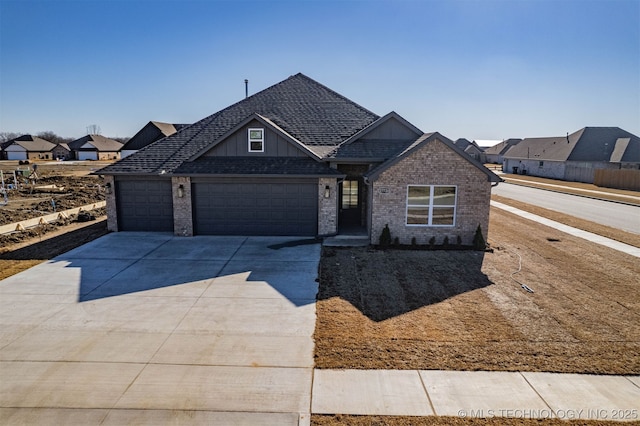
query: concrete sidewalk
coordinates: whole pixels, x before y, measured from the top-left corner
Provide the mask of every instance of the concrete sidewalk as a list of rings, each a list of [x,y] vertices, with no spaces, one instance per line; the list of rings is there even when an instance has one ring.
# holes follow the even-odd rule
[[[316,282],[320,245],[314,241],[287,238],[203,237],[184,238],[152,233],[113,233],[0,282],[0,424],[67,424],[100,425],[142,424],[309,425],[311,413],[427,416],[431,415],[583,418],[637,420],[640,407],[640,377],[598,376],[567,374],[494,372],[353,370],[313,370]]]
[[[640,257],[640,248],[616,241],[611,239],[557,222],[516,208],[496,201],[491,201],[491,206],[501,209],[525,218],[559,230],[568,234],[608,247],[636,257]]]
[[[640,420],[640,376],[606,376],[571,374],[472,371],[403,370],[315,370],[312,397],[312,414],[388,415],[409,416],[500,417],[617,420]]]

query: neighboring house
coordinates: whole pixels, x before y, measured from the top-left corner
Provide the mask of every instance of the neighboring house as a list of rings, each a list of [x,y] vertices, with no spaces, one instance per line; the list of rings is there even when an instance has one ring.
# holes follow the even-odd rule
[[[23,135],[5,143],[3,145],[4,158],[8,160],[20,160],[55,159],[54,149],[58,146],[44,139],[30,135]]]
[[[523,139],[511,138],[512,139],[507,139],[493,146],[489,147],[484,150],[484,159],[486,163],[501,164],[503,163],[503,155],[513,146],[518,144]]]
[[[427,244],[432,236],[440,244],[446,236],[454,243],[459,235],[464,244],[471,244],[478,224],[487,236],[491,185],[501,179],[457,148],[450,140],[438,133],[425,134],[394,112],[381,117],[304,75],[297,74],[199,121],[95,173],[106,176],[108,228],[113,231],[168,231],[178,235],[281,235],[326,236],[342,233],[362,232],[368,234],[372,243],[377,244],[383,228],[388,224],[392,235],[407,245],[415,238],[418,244]]]
[[[57,160],[68,160],[72,159],[72,152],[68,144],[66,143],[59,143],[52,149],[53,158]]]
[[[474,141],[470,141],[464,138],[460,138],[455,141],[455,145],[461,150],[471,157],[483,163],[483,149]]]
[[[121,158],[124,158],[134,153],[152,143],[167,136],[171,135],[187,125],[185,124],[173,124],[154,121],[150,121],[128,141],[123,145],[121,152]]]
[[[68,144],[77,160],[112,160],[120,158],[120,151],[124,145],[117,141],[105,137],[101,135],[87,135]]]
[[[640,169],[640,138],[628,132],[617,127],[586,127],[566,136],[539,138],[526,138],[516,145],[510,148],[504,155],[503,170],[509,173],[518,173],[569,181],[577,181],[589,183],[593,183],[596,169]]]

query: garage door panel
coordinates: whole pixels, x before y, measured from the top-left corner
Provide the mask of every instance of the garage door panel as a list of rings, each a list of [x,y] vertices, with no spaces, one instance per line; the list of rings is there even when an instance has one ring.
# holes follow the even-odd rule
[[[196,234],[225,235],[317,235],[317,181],[309,181],[305,183],[277,182],[266,182],[238,183],[216,183],[198,182],[193,184],[193,198],[194,226]]]
[[[116,182],[119,230],[124,231],[156,231],[169,232],[173,231],[173,210],[171,190],[171,182],[167,180],[125,180]]]

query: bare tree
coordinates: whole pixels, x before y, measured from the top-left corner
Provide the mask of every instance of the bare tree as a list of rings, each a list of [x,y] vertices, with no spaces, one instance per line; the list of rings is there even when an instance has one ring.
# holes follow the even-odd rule
[[[46,140],[55,144],[62,143],[68,143],[72,141],[73,140],[72,138],[68,138],[62,137],[58,135],[52,131],[42,131],[35,135],[38,137]]]
[[[101,134],[101,130],[99,125],[95,124],[90,124],[92,125],[87,126],[87,133],[91,135],[99,135]]]
[[[16,138],[22,135],[21,133],[9,132],[0,132],[0,143],[3,143]]]

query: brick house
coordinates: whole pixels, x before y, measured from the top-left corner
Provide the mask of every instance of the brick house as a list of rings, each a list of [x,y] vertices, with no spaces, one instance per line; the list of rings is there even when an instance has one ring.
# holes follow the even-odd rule
[[[597,169],[619,170],[623,169],[636,170],[640,169],[640,137],[617,127],[586,127],[565,136],[533,138],[526,138],[510,148],[503,155],[503,171],[509,173],[524,174],[561,180],[593,183]]]
[[[2,148],[4,152],[3,159],[14,160],[47,160],[54,159],[56,155],[52,152],[56,149],[57,145],[44,139],[27,134],[14,139],[3,144]]]
[[[124,144],[101,135],[93,135],[88,135],[73,141],[68,144],[74,155],[77,160],[112,160],[120,158],[120,152]]]
[[[302,74],[297,74],[193,124],[97,172],[105,177],[108,188],[107,203],[109,229],[113,231],[153,231],[172,232],[177,235],[279,235],[324,236],[349,233],[368,234],[372,244],[377,244],[382,228],[388,224],[394,237],[408,245],[413,238],[422,245],[434,236],[440,243],[445,236],[454,243],[459,236],[465,244],[471,244],[477,225],[481,226],[486,238],[489,212],[490,188],[501,179],[462,151],[451,141],[438,133],[425,134],[394,112],[381,117]]]

